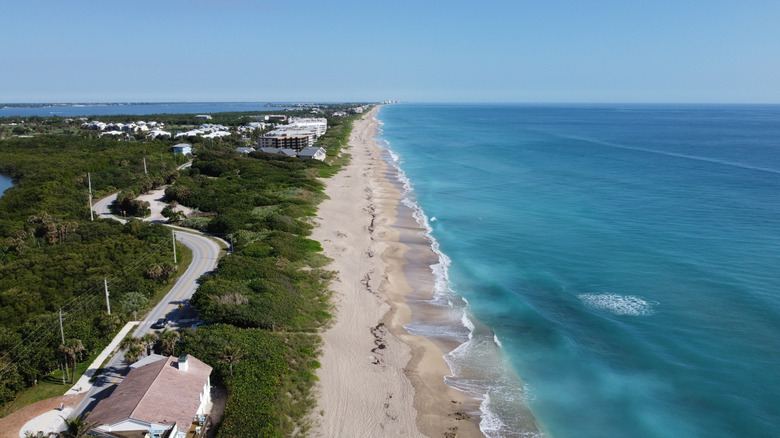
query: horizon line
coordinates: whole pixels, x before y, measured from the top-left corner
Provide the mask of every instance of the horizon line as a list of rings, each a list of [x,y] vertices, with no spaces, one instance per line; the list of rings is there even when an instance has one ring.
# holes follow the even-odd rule
[[[780,102],[740,102],[676,101],[661,102],[643,101],[465,101],[403,100],[387,99],[382,101],[369,100],[323,101],[236,101],[224,100],[202,101],[147,101],[141,100],[137,101],[125,100],[99,101],[58,101],[0,102],[0,106],[41,105],[133,105],[188,104],[264,104],[287,105],[322,105],[369,104],[380,105],[390,101],[394,104],[437,104],[460,105],[497,105],[501,104],[510,105],[780,105]]]

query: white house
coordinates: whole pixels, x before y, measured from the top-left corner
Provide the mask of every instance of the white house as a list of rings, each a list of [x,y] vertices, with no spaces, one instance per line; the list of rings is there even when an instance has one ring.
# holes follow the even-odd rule
[[[166,136],[169,137],[171,136],[171,133],[160,129],[153,129],[147,134],[147,138],[156,139],[154,138]]]
[[[133,365],[131,370],[110,396],[99,401],[88,417],[90,422],[97,423],[91,432],[106,437],[127,437],[134,436],[156,438],[161,437],[184,438],[188,431],[202,432],[207,424],[207,415],[210,402],[210,375],[213,368],[192,356],[170,357],[151,355]]]
[[[307,147],[302,150],[298,153],[298,157],[303,160],[307,160],[312,159],[322,161],[324,161],[326,157],[326,151],[321,147]]]
[[[184,155],[192,155],[192,147],[190,144],[186,143],[180,143],[173,146],[173,151],[174,153],[178,153]]]
[[[195,136],[201,136],[205,138],[210,138],[221,137],[230,135],[229,128],[222,125],[216,124],[203,124],[198,128],[184,132],[180,132],[175,135],[174,138],[186,137]]]

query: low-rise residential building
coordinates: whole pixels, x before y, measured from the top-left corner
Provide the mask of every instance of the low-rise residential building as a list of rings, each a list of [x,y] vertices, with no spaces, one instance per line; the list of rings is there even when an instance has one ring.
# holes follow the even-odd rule
[[[92,121],[90,122],[85,122],[81,125],[83,129],[95,130],[99,130],[101,131],[106,129],[107,125],[106,123],[98,121]]]
[[[210,378],[212,367],[192,356],[170,357],[151,355],[132,365],[131,370],[124,379],[109,396],[98,403],[88,416],[89,422],[97,424],[91,432],[100,436],[120,438],[141,437],[159,438],[163,437],[180,438],[187,436],[188,432],[194,432],[196,436],[202,436],[208,424],[208,412],[211,403]]]
[[[292,149],[288,148],[263,147],[257,150],[266,153],[279,154],[292,157],[296,157],[296,151]]]
[[[259,129],[264,129],[269,126],[271,126],[271,124],[269,124],[261,122],[249,122],[247,125],[243,126],[239,126],[237,129],[238,132],[243,133],[250,131],[253,131]]]
[[[115,136],[121,136],[126,134],[125,132],[113,130],[111,131],[104,131],[99,134],[98,137],[101,138],[106,135]]]
[[[217,124],[201,124],[198,128],[188,131],[177,133],[174,138],[202,136],[204,138],[213,138],[226,136],[230,136],[229,128],[225,126]]]
[[[147,138],[152,139],[154,139],[160,137],[170,137],[171,133],[170,132],[159,129],[153,129],[147,134]]]
[[[180,143],[173,146],[173,151],[176,155],[176,153],[184,155],[192,155],[192,147],[190,144],[186,143]]]
[[[240,153],[247,154],[248,154],[255,151],[255,149],[251,147],[237,147],[235,150]]]
[[[299,152],[297,156],[303,160],[308,160],[312,159],[322,161],[324,161],[326,157],[326,151],[321,147],[307,147]]]

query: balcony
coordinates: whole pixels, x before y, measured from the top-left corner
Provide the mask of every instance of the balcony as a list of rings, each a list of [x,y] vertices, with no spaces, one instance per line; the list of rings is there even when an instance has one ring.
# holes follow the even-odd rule
[[[208,415],[201,415],[194,418],[186,435],[186,438],[202,438],[206,436],[208,430],[211,426],[211,417]]]

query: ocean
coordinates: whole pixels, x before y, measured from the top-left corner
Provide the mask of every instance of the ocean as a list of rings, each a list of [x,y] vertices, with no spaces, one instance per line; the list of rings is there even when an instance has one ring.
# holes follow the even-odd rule
[[[401,104],[382,107],[377,118],[383,123],[378,138],[404,189],[404,204],[415,213],[440,261],[430,267],[436,278],[436,295],[428,303],[411,303],[418,310],[407,330],[457,347],[445,356],[455,374],[446,381],[478,399],[482,429],[489,437],[780,437],[780,138],[780,106],[706,105],[471,105]],[[431,309],[438,309],[439,318],[426,318]]]

